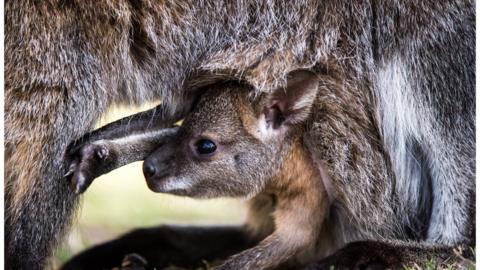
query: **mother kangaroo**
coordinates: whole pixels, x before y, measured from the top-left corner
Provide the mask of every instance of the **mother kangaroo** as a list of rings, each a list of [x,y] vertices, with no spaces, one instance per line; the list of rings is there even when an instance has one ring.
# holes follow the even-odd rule
[[[383,218],[364,204],[337,205],[351,218],[353,226],[364,225],[366,241],[349,244],[337,254],[342,257],[358,250],[401,250],[406,254],[462,244],[473,244],[474,226],[475,159],[474,86],[475,11],[473,0],[430,1],[410,0],[400,2],[371,0],[359,1],[302,0],[286,1],[176,1],[122,0],[118,1],[24,0],[5,2],[5,138],[6,160],[5,185],[6,269],[42,269],[70,223],[78,199],[63,176],[66,169],[63,159],[68,143],[89,131],[97,120],[111,104],[137,104],[162,98],[162,104],[155,108],[120,120],[88,135],[84,139],[112,139],[169,126],[189,112],[202,87],[220,80],[241,80],[251,85],[258,91],[269,92],[285,84],[286,75],[293,70],[306,69],[328,77],[341,75],[342,87],[346,93],[358,93],[365,104],[346,104],[354,107],[369,105],[368,116],[380,135],[380,144],[387,154],[394,176],[388,184],[395,195],[393,214],[402,216],[401,231],[406,232],[393,243],[379,241],[392,238],[379,226]],[[331,117],[330,129],[316,131],[311,141],[330,141],[331,149],[319,148],[318,156],[331,157],[336,163],[326,164],[333,181],[347,189],[364,203],[375,189],[370,184],[373,176],[366,171],[358,177],[352,157],[368,159],[367,152],[352,153],[341,127],[355,127],[356,117]],[[353,257],[346,267],[357,265],[361,258]],[[335,253],[329,260],[335,263]],[[321,262],[312,268],[323,266]]]

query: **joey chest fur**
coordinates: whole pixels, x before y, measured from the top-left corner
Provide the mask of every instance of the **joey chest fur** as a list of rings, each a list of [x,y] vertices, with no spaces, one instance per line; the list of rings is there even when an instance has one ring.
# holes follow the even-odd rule
[[[298,252],[287,261],[293,265],[302,265],[314,260],[319,253],[325,253],[318,248],[324,238],[321,233],[323,224],[329,211],[330,203],[325,187],[324,181],[300,139],[299,137],[283,161],[283,165],[278,174],[271,178],[262,192],[249,201],[249,213],[247,225],[255,235],[262,238],[273,232],[276,228],[281,230],[286,236],[284,240],[293,248],[297,246],[301,247],[301,252]]]

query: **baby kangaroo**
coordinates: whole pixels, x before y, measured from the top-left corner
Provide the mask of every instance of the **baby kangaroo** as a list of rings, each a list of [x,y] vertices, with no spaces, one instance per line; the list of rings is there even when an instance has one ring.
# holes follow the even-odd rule
[[[256,246],[233,256],[217,269],[268,269],[294,258],[297,264],[313,260],[320,230],[329,205],[328,197],[319,170],[313,164],[308,152],[302,143],[302,134],[306,127],[310,109],[315,100],[318,84],[315,75],[303,71],[292,74],[287,87],[250,102],[248,87],[234,85],[224,85],[217,89],[213,89],[203,95],[196,108],[185,120],[176,137],[153,152],[144,162],[143,169],[149,188],[154,191],[200,198],[227,197],[251,197],[250,218],[248,222],[254,236],[261,238],[268,236]],[[267,222],[272,216],[273,222]]]
[[[230,257],[215,269],[270,269],[277,266],[302,265],[313,261],[318,253],[320,231],[330,204],[324,182],[326,178],[321,168],[315,165],[302,141],[302,136],[307,128],[311,107],[314,103],[318,87],[318,80],[315,75],[306,71],[297,71],[291,74],[286,88],[279,89],[273,93],[253,98],[249,87],[235,83],[219,85],[207,91],[180,127],[161,133],[155,149],[144,161],[143,170],[149,188],[154,191],[198,198],[231,197],[249,197],[250,210],[247,226],[250,236],[255,239],[264,239],[255,246]],[[93,144],[104,163],[90,162],[102,172],[113,168],[112,161],[124,154],[118,154],[119,149],[126,147],[118,143],[97,142]],[[77,183],[91,183],[84,178],[88,174],[91,180],[98,172],[90,172],[86,169],[79,169],[78,164],[71,167],[75,173]],[[155,147],[151,142],[146,144],[137,142],[136,152],[147,153],[138,149]],[[78,187],[83,190],[87,187]]]

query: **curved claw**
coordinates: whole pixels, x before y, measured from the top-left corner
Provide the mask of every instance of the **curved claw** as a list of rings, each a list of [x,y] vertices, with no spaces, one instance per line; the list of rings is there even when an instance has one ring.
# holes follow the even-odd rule
[[[126,255],[122,262],[120,270],[141,270],[145,269],[148,265],[148,263],[145,258],[135,253],[131,253],[131,254]]]
[[[66,172],[63,177],[66,178],[72,175],[73,175],[74,171],[75,170],[70,170]]]
[[[75,185],[75,193],[77,194],[81,194],[86,191],[86,190],[90,185],[93,181],[93,179],[91,178],[87,178],[83,173],[79,172],[79,175],[76,176]]]
[[[70,178],[75,193],[80,194],[86,191],[86,190],[97,176],[101,175],[104,171],[105,163],[110,153],[107,147],[97,144],[87,144],[80,147],[77,147],[75,152],[70,153],[71,161],[68,170],[63,177]]]
[[[69,167],[67,172],[65,173],[63,177],[66,178],[74,174],[75,170],[77,166],[78,162],[76,159],[74,162],[73,160]]]

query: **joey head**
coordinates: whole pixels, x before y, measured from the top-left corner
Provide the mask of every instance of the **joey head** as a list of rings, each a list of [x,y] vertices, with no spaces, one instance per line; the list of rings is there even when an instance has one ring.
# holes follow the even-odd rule
[[[254,98],[248,86],[230,83],[215,86],[203,94],[194,110],[189,114],[175,136],[155,150],[144,162],[143,169],[148,186],[152,191],[199,198],[230,197],[242,197],[251,199],[250,218],[247,222],[252,234],[265,239],[256,246],[233,256],[226,260],[219,269],[267,269],[292,260],[303,263],[313,260],[313,256],[323,220],[328,210],[329,202],[319,167],[315,167],[302,141],[302,134],[308,127],[310,107],[314,104],[319,82],[315,75],[306,71],[297,71],[290,74],[288,84],[285,88],[278,89],[273,93]],[[270,199],[271,208],[265,211],[264,199]]]

